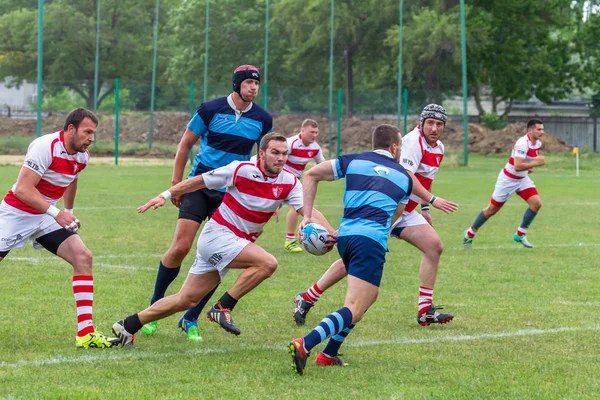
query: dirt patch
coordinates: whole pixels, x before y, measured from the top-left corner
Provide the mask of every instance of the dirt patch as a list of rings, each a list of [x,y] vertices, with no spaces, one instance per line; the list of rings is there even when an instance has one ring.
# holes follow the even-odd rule
[[[469,137],[468,144],[470,153],[492,154],[509,152],[517,139],[525,134],[526,128],[524,123],[511,124],[501,130],[490,130],[478,124],[469,124]],[[341,148],[346,151],[363,150],[370,148],[372,130],[381,123],[396,125],[397,120],[367,119],[354,118],[342,118]],[[154,114],[152,143],[173,144],[178,143],[189,119],[189,113],[167,112],[158,112]],[[147,143],[149,139],[149,113],[133,113],[123,113],[119,117],[119,140],[121,144]],[[34,137],[36,130],[36,120],[0,118],[0,136],[13,136]],[[450,120],[445,129],[442,140],[448,150],[461,151],[463,147],[463,124],[455,124]],[[297,115],[281,115],[274,118],[274,130],[289,136],[296,134],[305,116]],[[115,114],[99,114],[100,121],[97,136],[98,141],[113,142],[115,137]],[[543,152],[570,152],[573,148],[566,145],[549,131],[543,138]],[[43,132],[53,132],[61,129],[66,114],[55,114],[43,118]],[[322,133],[319,141],[327,149],[328,139],[329,123],[326,117],[312,117],[318,122]],[[162,152],[152,150],[135,155],[141,157],[161,157],[166,155]],[[333,132],[333,149],[337,149],[337,122],[332,124]],[[411,130],[418,122],[412,119],[408,125]]]

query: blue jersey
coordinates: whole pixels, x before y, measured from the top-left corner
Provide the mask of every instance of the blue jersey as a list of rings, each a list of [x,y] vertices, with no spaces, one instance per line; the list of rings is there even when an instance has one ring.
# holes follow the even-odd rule
[[[188,129],[201,138],[200,150],[195,159],[193,167],[188,177],[190,178],[203,173],[229,164],[234,161],[249,161],[253,145],[258,144],[264,135],[272,131],[272,116],[255,103],[251,103],[247,109],[236,115],[236,110],[231,95],[203,103],[187,125]]]
[[[343,155],[332,161],[335,179],[345,178],[344,203],[344,211],[338,233],[338,237],[349,236],[366,236],[381,244],[382,248],[387,249],[387,240],[393,214],[399,203],[406,204],[412,191],[412,180],[404,168],[392,158],[387,156],[388,152],[376,151],[357,154]]]

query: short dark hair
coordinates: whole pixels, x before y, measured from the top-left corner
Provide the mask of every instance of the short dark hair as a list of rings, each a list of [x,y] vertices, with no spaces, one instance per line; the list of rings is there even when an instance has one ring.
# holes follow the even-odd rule
[[[81,107],[70,111],[66,118],[63,128],[64,132],[68,129],[69,125],[73,125],[77,129],[83,119],[88,118],[93,121],[96,126],[98,125],[98,118],[93,112]]]
[[[283,142],[287,142],[287,138],[283,135],[279,133],[273,132],[272,132],[263,136],[260,143],[259,149],[265,151],[268,149],[270,141],[274,141],[272,140]]]
[[[539,119],[530,119],[527,123],[527,130],[528,130],[538,124],[543,125],[543,122]]]
[[[387,124],[383,124],[376,127],[373,132],[372,137],[372,144],[373,150],[382,149],[388,149],[390,145],[400,143],[399,135],[400,131],[397,127]]]

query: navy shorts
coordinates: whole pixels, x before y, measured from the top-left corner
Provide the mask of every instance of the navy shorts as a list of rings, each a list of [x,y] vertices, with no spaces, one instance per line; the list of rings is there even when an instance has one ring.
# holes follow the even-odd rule
[[[381,282],[386,253],[386,249],[381,246],[378,242],[365,236],[355,235],[351,236],[346,236],[338,237],[338,251],[345,265],[346,270],[348,274],[379,287]]]
[[[221,204],[224,198],[225,192],[207,189],[207,188],[184,194],[182,198],[179,213],[179,219],[186,219],[195,221],[201,224],[206,218],[210,218],[212,215]]]

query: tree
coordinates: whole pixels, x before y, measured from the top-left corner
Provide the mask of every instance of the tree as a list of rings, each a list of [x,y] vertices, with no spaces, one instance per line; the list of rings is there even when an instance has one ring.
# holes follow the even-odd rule
[[[89,109],[94,107],[94,92],[96,9],[92,4],[65,0],[57,0],[46,3],[44,11],[44,43],[43,66],[44,88],[50,93],[59,93],[66,87],[81,96]],[[152,59],[154,18],[155,18],[154,0],[103,0],[101,14],[100,60],[99,73],[99,104],[114,91],[112,80],[118,77],[125,79],[150,81]],[[12,76],[14,85],[24,80],[34,80],[37,73],[37,9],[18,9],[0,17],[0,34],[5,39],[0,42],[0,79]],[[167,66],[163,62],[163,69]]]
[[[334,31],[334,86],[345,86],[346,98],[346,112],[351,115],[354,107],[353,100],[355,85],[363,89],[381,87],[382,84],[389,85],[389,81],[381,82],[382,70],[390,70],[393,62],[389,49],[381,45],[386,36],[387,29],[398,19],[399,11],[397,2],[383,2],[375,0],[337,0],[335,4]],[[300,2],[293,0],[282,0],[276,4],[274,15],[275,23],[286,24],[293,47],[289,47],[285,57],[285,66],[288,71],[303,71],[294,75],[296,84],[302,87],[312,86],[325,87],[329,86],[330,18],[331,0],[311,0]]]
[[[484,45],[473,46],[473,41],[469,45],[468,63],[470,74],[469,83],[481,116],[484,112],[480,96],[483,85],[487,86],[492,102],[492,112],[497,113],[497,105],[504,101],[506,105],[503,116],[509,113],[514,99],[527,99],[534,96],[546,102],[565,97],[578,85],[580,67],[574,56],[576,48],[565,34],[575,22],[577,13],[571,8],[571,1],[552,0],[541,2],[534,0],[506,0],[502,1],[474,0],[467,24],[467,29],[480,20],[485,20],[487,28],[476,37],[470,36],[475,40],[484,40]]]

